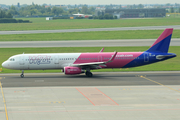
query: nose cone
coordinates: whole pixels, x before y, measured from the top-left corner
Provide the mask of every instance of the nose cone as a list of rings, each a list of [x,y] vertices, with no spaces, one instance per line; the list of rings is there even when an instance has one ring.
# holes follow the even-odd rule
[[[2,63],[2,67],[7,68],[8,66],[7,62],[6,61]]]

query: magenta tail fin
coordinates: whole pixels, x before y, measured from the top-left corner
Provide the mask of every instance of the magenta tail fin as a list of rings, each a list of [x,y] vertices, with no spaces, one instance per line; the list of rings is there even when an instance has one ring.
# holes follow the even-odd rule
[[[154,43],[147,51],[148,52],[158,52],[167,53],[169,48],[170,43],[173,30],[173,28],[168,28],[164,30],[164,31]]]

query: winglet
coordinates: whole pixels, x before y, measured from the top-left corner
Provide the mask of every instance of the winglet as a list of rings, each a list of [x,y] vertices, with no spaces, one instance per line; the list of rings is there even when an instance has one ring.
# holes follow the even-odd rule
[[[100,53],[104,51],[104,49],[103,47],[100,51]]]
[[[111,57],[109,61],[105,62],[107,63],[112,62],[115,58],[118,52],[114,52],[116,53]]]

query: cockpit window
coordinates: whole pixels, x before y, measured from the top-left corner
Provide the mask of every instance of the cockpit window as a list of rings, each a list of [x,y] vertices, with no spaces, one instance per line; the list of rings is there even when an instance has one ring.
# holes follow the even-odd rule
[[[11,61],[15,61],[15,59],[13,58],[8,59]]]

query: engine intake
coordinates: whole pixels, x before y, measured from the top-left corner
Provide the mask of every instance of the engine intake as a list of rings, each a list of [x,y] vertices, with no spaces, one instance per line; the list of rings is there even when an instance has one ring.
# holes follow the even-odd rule
[[[80,74],[85,72],[80,68],[78,67],[64,67],[64,73],[67,75]]]

